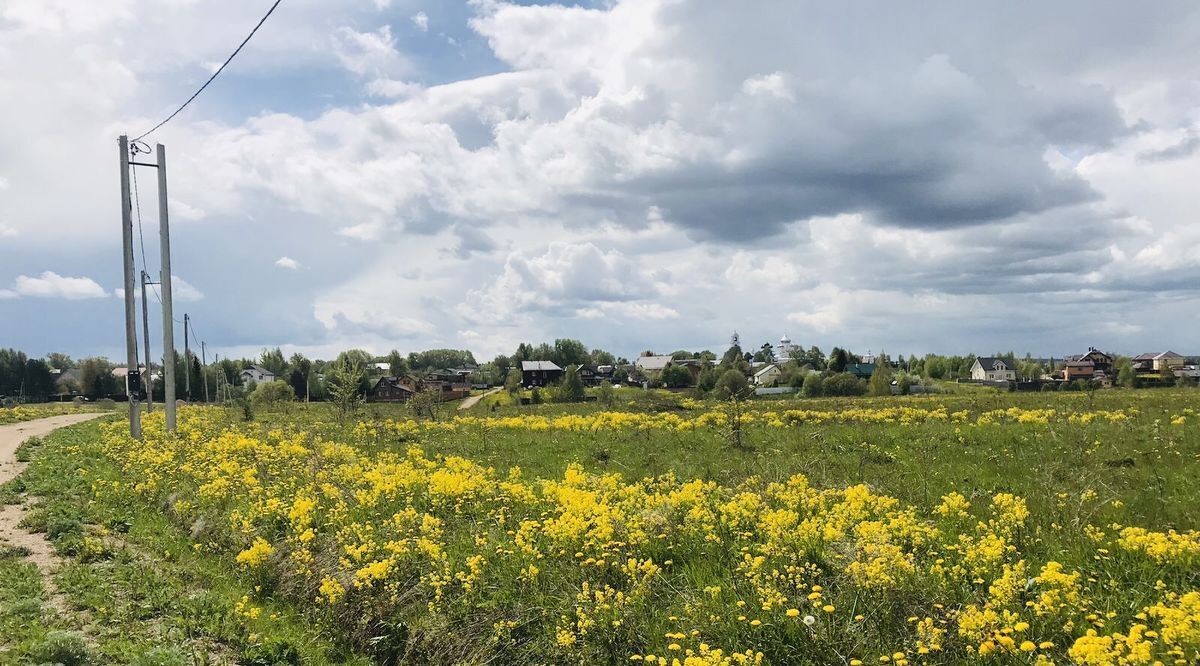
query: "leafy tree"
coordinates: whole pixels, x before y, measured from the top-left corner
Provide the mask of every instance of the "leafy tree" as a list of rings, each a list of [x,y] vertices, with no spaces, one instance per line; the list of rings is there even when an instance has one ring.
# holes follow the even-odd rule
[[[867,383],[851,374],[842,372],[832,375],[823,381],[823,394],[831,396],[857,396],[864,395],[867,391]]]
[[[522,385],[522,373],[520,369],[516,367],[512,367],[506,372],[504,387],[511,395],[520,392]]]
[[[673,364],[668,364],[661,372],[659,378],[663,385],[669,388],[683,388],[691,385],[691,374],[685,367]]]
[[[741,400],[749,397],[751,391],[747,377],[740,371],[732,368],[723,372],[717,382],[713,394],[720,400]]]
[[[714,390],[723,371],[714,366],[708,366],[703,369],[698,379],[697,388],[700,392],[706,394]]]
[[[912,380],[911,376],[903,372],[896,380],[898,389],[900,395],[907,395],[911,394]]]
[[[887,396],[891,395],[891,388],[892,374],[890,366],[882,355],[876,362],[869,383],[869,393],[873,396]]]
[[[590,354],[590,364],[595,365],[613,365],[617,362],[615,356],[609,352],[598,348],[592,350]]]
[[[597,389],[597,397],[599,402],[609,408],[613,406],[615,399],[615,390],[613,386],[609,381],[606,380],[601,382],[601,383]]]
[[[468,350],[442,349],[433,349],[425,351],[409,353],[408,358],[408,364],[412,371],[423,371],[435,369],[446,369],[477,365],[473,354]]]
[[[613,381],[620,383],[628,383],[630,378],[628,370],[622,366],[615,369],[613,375]]]
[[[726,368],[731,367],[743,358],[743,353],[739,345],[732,345],[723,355],[720,365]]]
[[[404,377],[411,373],[407,360],[397,350],[393,349],[389,354],[385,360],[389,363],[389,375],[396,377]]]
[[[590,354],[586,346],[578,340],[565,338],[555,339],[551,360],[562,368],[587,364],[590,358]]]
[[[844,372],[846,367],[850,361],[847,352],[839,347],[836,347],[831,351],[827,365],[829,369],[836,373],[840,373]]]
[[[282,377],[286,375],[287,371],[287,363],[283,354],[280,348],[277,347],[272,350],[263,350],[258,363],[277,377]]]
[[[66,370],[74,367],[74,362],[69,355],[57,352],[53,352],[47,355],[46,360],[47,363],[51,368],[59,370]]]
[[[84,358],[80,363],[80,391],[89,398],[96,399],[108,397],[119,392],[118,383],[112,372],[114,368],[113,364],[103,357]]]
[[[294,401],[296,395],[292,386],[287,382],[279,379],[269,382],[264,382],[258,385],[250,396],[250,400],[255,408],[267,408]]]
[[[1118,384],[1124,387],[1131,388],[1136,388],[1138,381],[1134,370],[1130,361],[1126,360],[1119,366],[1118,377]]]
[[[541,390],[537,387],[534,387],[531,391],[531,404],[543,404],[544,401]]]
[[[820,397],[823,393],[823,378],[821,374],[816,372],[811,372],[805,376],[801,392],[804,397]]]
[[[568,365],[564,371],[563,377],[557,388],[556,395],[557,402],[582,402],[585,397],[585,392],[583,383],[579,376],[577,365]]]
[[[365,395],[361,385],[366,376],[365,367],[359,358],[348,356],[344,354],[326,370],[326,385],[330,399],[338,409],[339,422],[343,422],[347,415],[357,410],[364,400]]]

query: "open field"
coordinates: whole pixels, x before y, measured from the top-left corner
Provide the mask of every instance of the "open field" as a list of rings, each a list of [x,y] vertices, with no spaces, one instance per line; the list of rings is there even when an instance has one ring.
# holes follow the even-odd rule
[[[103,411],[110,411],[91,404],[77,405],[70,403],[42,403],[22,405],[0,409],[0,425],[4,425],[66,414],[70,414]]]
[[[131,663],[155,644],[187,644],[177,663],[430,663],[681,664],[918,663],[1195,663],[1200,655],[1200,391],[1150,390],[1015,395],[996,393],[873,399],[750,402],[734,428],[731,406],[662,394],[620,393],[614,404],[514,406],[488,401],[462,413],[448,406],[435,421],[413,421],[402,406],[371,405],[342,424],[328,406],[294,406],[241,423],[241,413],[214,408],[183,409],[178,438],[163,438],[161,414],[147,419],[145,444],[128,440],[122,421],[76,427],[29,449],[34,465],[8,492],[46,496],[31,522],[51,535],[70,563],[58,577],[66,595],[100,625],[128,628],[119,637],[97,638],[108,662]],[[32,650],[44,636],[30,634],[16,650]],[[0,569],[21,564],[0,557]]]

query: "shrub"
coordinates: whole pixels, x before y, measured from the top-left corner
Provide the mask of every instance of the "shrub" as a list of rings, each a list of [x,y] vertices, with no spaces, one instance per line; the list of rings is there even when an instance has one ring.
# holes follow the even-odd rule
[[[294,388],[284,380],[275,380],[271,382],[265,382],[257,386],[249,398],[254,407],[269,407],[284,403],[293,401],[295,397]]]
[[[823,378],[821,374],[816,372],[811,372],[804,378],[801,390],[802,395],[806,397],[817,397],[823,395]]]
[[[750,390],[748,381],[745,375],[737,369],[731,369],[724,372],[719,379],[715,388],[715,394],[717,398],[722,400],[737,399],[742,399],[748,396]]]
[[[44,639],[31,650],[30,656],[33,663],[48,664],[56,664],[62,666],[80,666],[88,663],[90,659],[90,652],[84,637],[77,632],[56,630],[47,633]]]
[[[185,666],[188,662],[187,656],[177,648],[173,647],[156,647],[134,658],[131,662],[131,666]]]
[[[867,384],[862,380],[849,373],[842,373],[835,374],[823,381],[823,390],[825,395],[834,396],[860,396],[866,394],[867,390]]]

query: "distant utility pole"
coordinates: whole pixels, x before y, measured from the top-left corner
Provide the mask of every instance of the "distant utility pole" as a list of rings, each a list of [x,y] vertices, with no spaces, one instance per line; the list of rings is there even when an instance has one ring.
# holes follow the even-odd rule
[[[127,136],[123,135],[119,137],[119,148],[123,254],[125,322],[127,363],[126,389],[131,437],[138,439],[142,437],[138,399],[140,376],[138,370],[136,330],[136,312],[134,300],[134,266],[133,225],[130,194],[130,179],[129,142]]]
[[[168,432],[176,432],[175,359],[176,361],[173,333],[173,296],[171,268],[165,147],[161,144],[156,144],[159,196],[161,271],[160,282],[162,292],[163,335],[164,339],[164,399],[166,414],[166,427]]]
[[[151,356],[147,292],[148,274],[143,270],[141,274],[141,288],[142,316],[144,332],[145,362],[145,370],[143,376],[143,384],[146,395],[147,412],[153,412]]]
[[[183,322],[185,338],[184,345],[185,375],[185,395],[188,402],[192,401],[190,378],[191,359],[189,343],[189,315],[185,313]]]
[[[204,383],[204,399],[207,404],[210,401],[208,388],[206,370],[207,372],[206,351],[206,343],[202,340],[202,379]]]

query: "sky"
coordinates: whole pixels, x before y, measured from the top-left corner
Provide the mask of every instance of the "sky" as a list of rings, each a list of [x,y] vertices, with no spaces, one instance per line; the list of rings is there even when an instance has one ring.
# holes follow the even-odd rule
[[[285,0],[248,46],[190,107],[146,140],[166,145],[176,316],[188,313],[209,354],[251,356],[268,346],[326,359],[351,346],[378,352],[468,347],[482,360],[529,343],[569,336],[628,357],[645,350],[723,349],[735,329],[751,347],[788,335],[795,344],[902,353],[1081,353],[1091,346],[1119,353],[1171,350],[1195,354],[1200,311],[1200,7],[1192,2],[927,3],[625,0],[567,5],[472,0]],[[140,134],[170,113],[214,71],[271,4],[266,0],[0,0],[0,348],[124,357],[118,134]],[[137,168],[140,217],[137,269],[160,270],[155,172]],[[152,347],[161,348],[158,304],[152,295]]]

